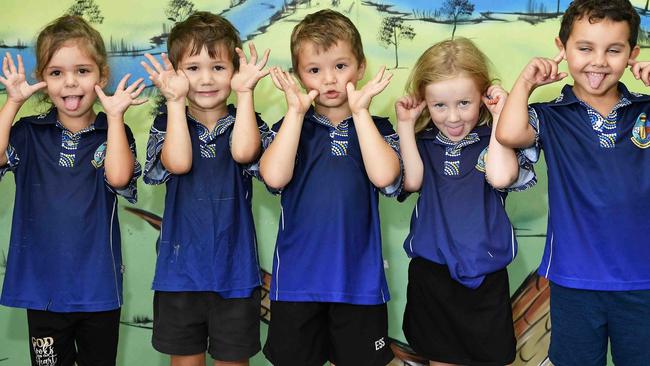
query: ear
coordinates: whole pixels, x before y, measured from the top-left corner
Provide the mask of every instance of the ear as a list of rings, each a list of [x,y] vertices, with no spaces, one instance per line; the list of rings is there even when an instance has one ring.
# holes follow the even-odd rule
[[[366,65],[366,60],[364,59],[360,64],[358,68],[357,74],[356,81],[359,81],[363,79],[365,73]]]
[[[98,84],[102,89],[105,88],[108,83],[108,71],[109,73],[108,67],[104,67],[101,71],[101,76],[99,81]]]
[[[637,44],[631,51],[630,54],[629,59],[634,60],[637,58],[640,52],[640,48]]]
[[[565,46],[564,45],[559,37],[555,37],[555,44],[559,52],[565,50]],[[566,52],[564,58],[566,61]]]

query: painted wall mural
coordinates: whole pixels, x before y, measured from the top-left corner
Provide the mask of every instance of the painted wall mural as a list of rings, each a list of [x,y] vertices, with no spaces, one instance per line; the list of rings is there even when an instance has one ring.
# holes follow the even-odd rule
[[[388,89],[373,100],[370,112],[395,119],[393,103],[402,94],[411,67],[422,52],[435,42],[455,36],[467,37],[476,42],[492,61],[495,74],[506,89],[510,88],[521,69],[532,56],[553,56],[556,51],[553,40],[558,31],[560,17],[570,0],[463,0],[164,0],[64,0],[55,2],[40,0],[3,0],[0,15],[0,52],[21,53],[27,70],[33,70],[35,63],[33,48],[35,37],[41,27],[66,12],[82,15],[102,33],[109,52],[112,77],[109,89],[113,88],[123,74],[130,73],[135,77],[145,77],[149,103],[129,109],[125,119],[135,134],[140,161],[144,159],[148,131],[161,100],[139,63],[145,52],[157,55],[165,51],[167,35],[173,24],[197,9],[222,14],[234,24],[245,42],[254,42],[259,50],[271,48],[270,64],[290,69],[289,37],[292,29],[305,15],[324,8],[332,8],[347,15],[360,29],[368,62],[367,78],[385,64],[394,76]],[[155,262],[155,252],[164,200],[164,187],[152,187],[139,182],[139,202],[133,205],[120,201],[120,213],[124,266],[124,302],[118,359],[118,365],[168,365],[168,357],[153,350],[150,343],[153,313],[151,284]],[[550,340],[549,294],[548,283],[534,274],[544,246],[546,226],[546,174],[543,160],[536,166],[540,182],[534,189],[508,196],[507,208],[519,240],[519,255],[509,268],[515,331],[518,340],[516,365],[547,365],[546,351]],[[389,332],[396,357],[392,365],[421,365],[426,363],[407,346],[401,330],[401,321],[406,299],[408,259],[402,250],[415,200],[414,194],[404,204],[382,197],[380,203],[386,272],[392,296],[389,306]],[[255,182],[253,205],[261,264],[265,272],[265,285],[267,292],[279,214],[279,200]],[[26,364],[29,356],[25,310],[0,307],[0,366]],[[14,178],[9,173],[0,183],[0,279],[4,278],[14,198]],[[270,126],[284,114],[284,97],[266,77],[256,87],[256,109]],[[647,1],[633,1],[642,18],[641,59],[650,59],[649,46],[650,15]],[[532,96],[535,101],[549,100],[559,93],[561,84],[538,89]],[[20,116],[35,114],[48,108],[34,98],[21,109]],[[267,296],[260,305],[263,339],[270,314]],[[634,91],[644,91],[643,85],[628,74],[622,79]],[[260,353],[250,361],[253,366],[270,365]],[[6,96],[0,84],[0,103],[4,103]]]

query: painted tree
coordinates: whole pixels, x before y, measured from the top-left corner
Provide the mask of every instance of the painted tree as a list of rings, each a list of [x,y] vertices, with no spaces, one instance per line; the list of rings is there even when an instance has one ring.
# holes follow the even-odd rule
[[[445,0],[441,9],[442,14],[444,14],[453,22],[452,39],[454,38],[455,33],[458,21],[464,17],[472,14],[475,6],[467,0]]]
[[[165,11],[165,15],[167,15],[168,19],[174,22],[179,22],[184,20],[195,11],[195,7],[194,3],[188,0],[170,0]]]
[[[644,12],[647,13],[650,0],[646,0],[645,9],[644,7]]]
[[[73,15],[80,16],[87,20],[89,23],[98,24],[102,24],[104,18],[101,14],[99,7],[94,0],[75,0],[71,6],[67,11],[67,14]]]
[[[559,16],[560,12],[560,0],[558,0],[557,3],[557,7],[556,14],[558,14]]]
[[[415,36],[414,30],[410,25],[404,24],[404,19],[399,17],[387,17],[382,20],[378,36],[378,41],[386,48],[393,46],[395,54],[395,68],[399,67],[398,50],[400,40],[412,40]]]

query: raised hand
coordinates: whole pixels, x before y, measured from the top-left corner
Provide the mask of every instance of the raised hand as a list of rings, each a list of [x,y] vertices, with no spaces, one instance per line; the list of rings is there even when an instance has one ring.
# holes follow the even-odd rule
[[[143,60],[141,64],[149,75],[149,78],[160,91],[166,99],[168,101],[184,101],[189,89],[189,81],[182,70],[175,71],[166,53],[162,53],[161,57],[163,62],[163,66],[151,55],[146,52],[145,56],[149,61],[153,67],[153,68]]]
[[[641,62],[631,59],[628,60],[628,65],[636,80],[641,80],[645,86],[650,86],[650,62],[645,61],[641,61]]]
[[[354,113],[364,109],[368,109],[372,98],[384,90],[387,86],[392,78],[392,74],[388,74],[384,79],[385,65],[362,89],[356,90],[352,82],[348,82],[346,86],[347,93],[350,110]]]
[[[568,74],[564,72],[558,72],[558,65],[561,63],[565,56],[565,51],[561,50],[554,58],[547,58],[537,57],[532,59],[524,69],[519,77],[524,79],[532,88],[556,82],[561,80],[568,76]]]
[[[310,90],[306,95],[302,90],[291,74],[276,67],[272,67],[270,71],[271,78],[276,87],[284,92],[288,107],[289,110],[293,110],[304,114],[309,108],[319,93],[317,90]]]
[[[395,108],[398,124],[403,124],[414,125],[420,115],[426,106],[426,101],[422,100],[422,101],[417,100],[414,96],[410,95],[399,98],[395,104]]]
[[[264,53],[262,59],[258,61],[258,55],[253,42],[249,42],[250,57],[250,61],[248,61],[244,52],[239,48],[234,49],[239,57],[239,69],[233,76],[231,80],[231,88],[235,93],[249,92],[253,91],[258,81],[270,73],[270,69],[264,69],[269,57],[270,51],[268,48]]]
[[[131,74],[126,74],[120,81],[113,95],[111,96],[107,96],[99,85],[95,85],[95,90],[105,111],[108,116],[118,117],[122,117],[129,106],[142,104],[146,102],[148,98],[142,98],[138,99],[138,97],[144,89],[145,85],[141,83],[145,80],[141,77],[126,88],[126,84]]]
[[[23,61],[21,56],[19,53],[17,56],[18,67],[17,68],[10,53],[8,51],[3,58],[2,65],[2,70],[3,74],[0,78],[0,83],[5,87],[7,94],[7,99],[16,103],[22,104],[22,103],[39,90],[44,88],[47,86],[46,82],[41,82],[31,85],[27,84]]]
[[[482,97],[483,102],[495,120],[499,116],[505,104],[508,94],[500,85],[493,85],[488,88],[485,96]]]

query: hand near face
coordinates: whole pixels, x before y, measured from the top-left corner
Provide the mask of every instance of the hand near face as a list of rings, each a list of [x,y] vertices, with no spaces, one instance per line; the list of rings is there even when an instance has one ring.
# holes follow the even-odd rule
[[[302,114],[306,113],[319,93],[317,90],[310,90],[306,95],[302,90],[292,75],[274,66],[270,71],[271,77],[276,87],[284,92],[288,107],[289,110],[292,110]]]
[[[356,90],[354,85],[352,82],[348,82],[346,86],[347,93],[350,110],[354,113],[364,109],[368,109],[372,98],[377,95],[385,89],[389,83],[393,75],[389,74],[384,78],[385,69],[385,65],[362,89]]]
[[[17,55],[18,68],[17,68],[10,53],[7,52],[2,61],[2,70],[3,74],[0,78],[0,83],[5,87],[7,94],[7,99],[17,103],[22,103],[39,90],[44,88],[48,85],[44,82],[41,82],[31,85],[27,83],[23,61],[21,55]]]
[[[131,74],[126,74],[120,81],[113,95],[111,96],[107,96],[99,85],[95,85],[95,90],[107,115],[121,118],[130,105],[141,105],[146,102],[148,98],[143,98],[137,99],[146,86],[142,83],[144,79],[140,78],[126,88],[126,84]]]
[[[633,59],[628,60],[628,65],[636,80],[641,80],[645,86],[650,86],[650,62],[646,61],[637,61]]]
[[[253,42],[249,42],[249,48],[251,57],[249,62],[246,58],[246,56],[242,49],[236,48],[235,50],[239,58],[239,70],[234,75],[231,81],[231,89],[237,93],[250,92],[253,91],[258,81],[270,73],[270,69],[264,69],[270,55],[270,51],[268,48],[264,53],[262,59],[258,61],[258,55]]]
[[[189,82],[186,76],[182,70],[175,71],[168,57],[164,52],[161,56],[162,57],[163,65],[161,65],[151,54],[145,54],[145,57],[148,59],[152,66],[143,61],[142,60],[141,64],[149,75],[149,78],[160,91],[166,99],[168,101],[184,101],[189,89]]]
[[[487,107],[494,119],[498,118],[505,104],[508,94],[500,85],[493,85],[488,88],[485,96],[482,97],[483,102]]]
[[[395,107],[398,124],[406,124],[412,126],[414,126],[418,118],[426,106],[426,100],[418,101],[415,97],[411,95],[401,97],[395,104]]]
[[[561,50],[554,58],[547,58],[537,57],[532,59],[524,69],[519,77],[524,79],[531,87],[535,88],[544,85],[560,81],[561,80],[568,76],[568,74],[564,72],[558,72],[558,67],[564,58],[565,54],[565,50]]]

